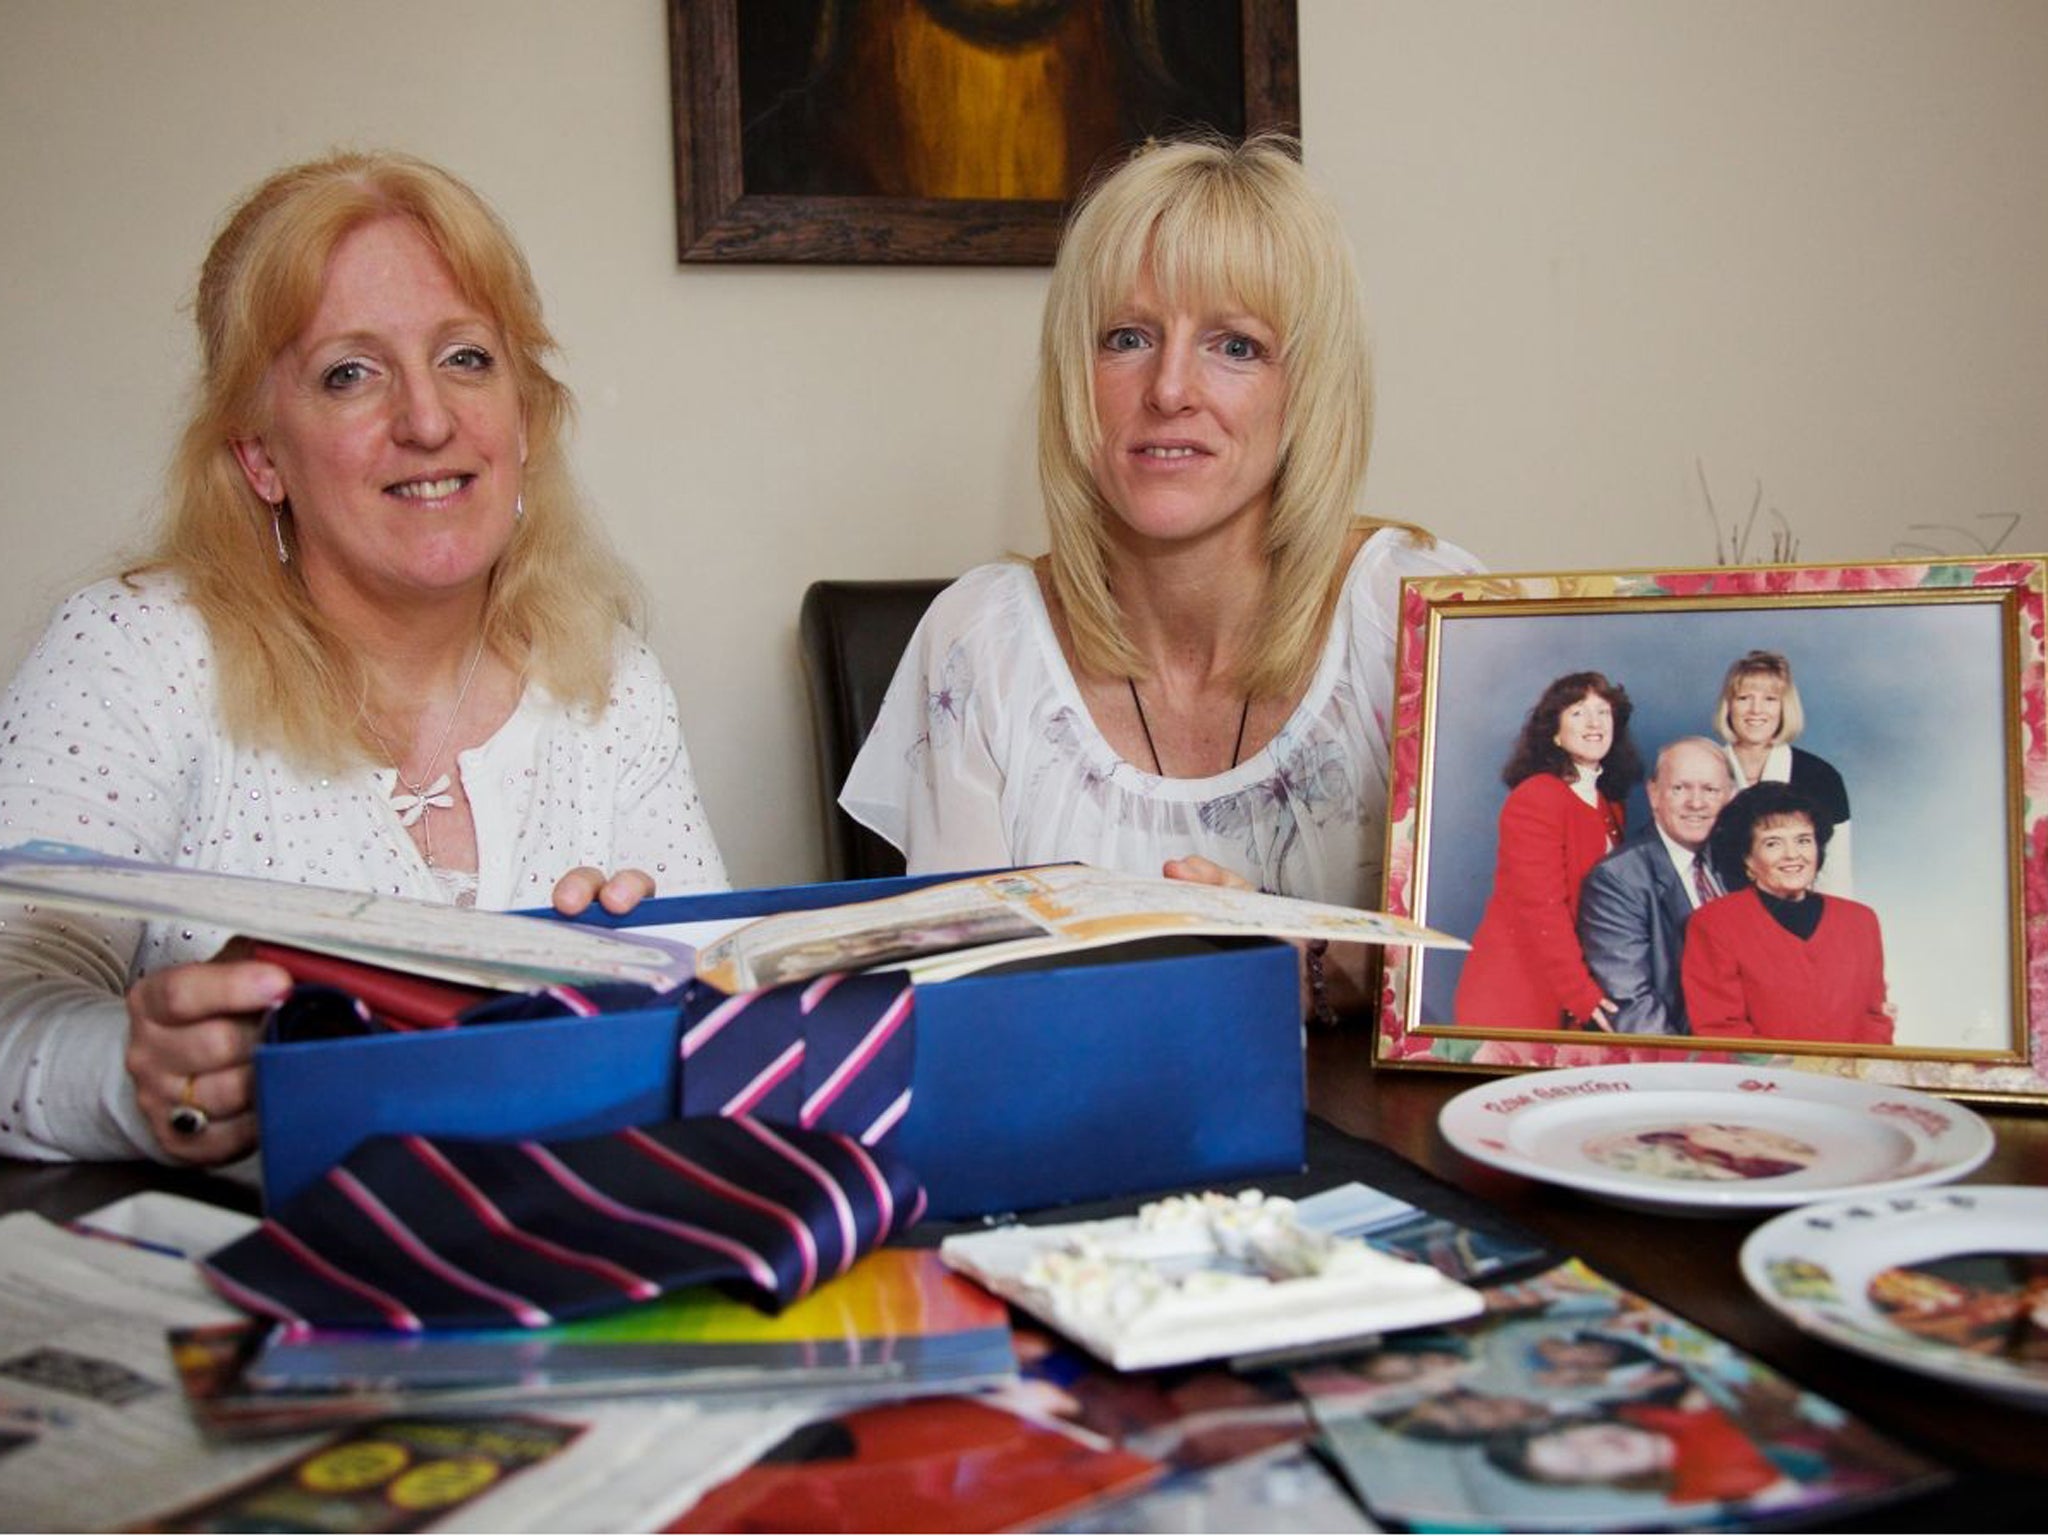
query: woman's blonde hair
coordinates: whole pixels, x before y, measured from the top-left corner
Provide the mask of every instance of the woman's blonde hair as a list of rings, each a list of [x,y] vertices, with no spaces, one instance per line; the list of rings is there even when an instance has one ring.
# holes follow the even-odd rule
[[[311,766],[340,766],[370,749],[362,712],[368,680],[350,646],[312,602],[297,564],[278,559],[271,508],[251,489],[230,444],[267,430],[269,366],[310,320],[320,301],[330,256],[345,236],[368,222],[393,215],[410,221],[445,261],[462,296],[497,325],[521,404],[527,452],[521,483],[524,512],[492,574],[484,621],[484,642],[564,703],[601,713],[608,702],[616,626],[639,617],[639,588],[592,522],[569,472],[564,441],[574,402],[543,361],[555,349],[529,268],[509,230],[474,190],[444,170],[402,153],[342,152],[277,171],[237,204],[210,248],[195,297],[202,366],[189,418],[169,470],[165,522],[147,559],[130,575],[162,570],[178,576],[213,640],[221,713],[235,741],[273,747]]]
[[[1802,734],[1805,722],[1803,706],[1788,659],[1780,653],[1763,650],[1752,650],[1736,660],[1725,675],[1713,722],[1715,730],[1724,742],[1733,743],[1737,738],[1732,719],[1733,703],[1742,685],[1750,676],[1772,677],[1783,685],[1780,697],[1781,719],[1772,744],[1791,743]]]
[[[1109,583],[1107,507],[1092,473],[1099,437],[1092,369],[1105,325],[1146,273],[1170,306],[1226,302],[1249,311],[1277,333],[1287,395],[1271,515],[1265,531],[1268,589],[1241,682],[1253,695],[1287,694],[1313,673],[1343,579],[1342,550],[1352,528],[1369,455],[1373,406],[1368,345],[1352,255],[1335,210],[1306,178],[1293,140],[1262,134],[1239,145],[1208,138],[1148,144],[1083,196],[1063,236],[1048,295],[1041,337],[1038,462],[1050,529],[1049,581],[1066,617],[1080,666],[1089,672],[1143,677],[1147,668],[1126,635]]]

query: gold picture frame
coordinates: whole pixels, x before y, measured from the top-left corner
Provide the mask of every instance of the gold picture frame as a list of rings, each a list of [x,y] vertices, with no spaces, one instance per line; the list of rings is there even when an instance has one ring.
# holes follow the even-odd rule
[[[1543,993],[1524,1011],[1477,982],[1461,989],[1471,953],[1390,950],[1374,1035],[1378,1064],[1477,1070],[1706,1058],[1794,1066],[1969,1098],[2048,1102],[2048,686],[2044,686],[2043,612],[2048,560],[2022,558],[1448,577],[1411,580],[1403,588],[1387,861],[1387,911],[1471,939],[1497,896],[1506,911],[1476,943],[1524,944],[1563,965],[1556,891],[1568,892],[1564,929],[1582,962],[1612,971],[1611,933],[1586,930],[1575,876],[1530,858],[1502,776],[1549,684],[1594,672],[1625,689],[1624,721],[1647,779],[1663,746],[1685,736],[1714,739],[1724,680],[1752,650],[1782,657],[1803,701],[1802,754],[1833,766],[1854,833],[1854,898],[1877,915],[1891,1042],[1831,1038],[1777,1023],[1752,1036],[1604,1030]],[[1644,788],[1623,800],[1629,837],[1655,835]],[[1677,967],[1657,972],[1684,997]]]

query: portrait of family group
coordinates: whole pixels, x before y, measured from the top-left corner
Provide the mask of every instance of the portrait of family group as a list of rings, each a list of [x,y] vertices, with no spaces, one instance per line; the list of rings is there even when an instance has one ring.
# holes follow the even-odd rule
[[[1803,591],[1763,578],[1507,577],[1415,583],[1409,589],[1389,876],[1389,909],[1470,941],[1469,951],[1419,954],[1389,968],[1390,1054],[1478,1066],[1569,1066],[1726,1052],[1884,1062],[1891,1081],[1942,1081],[1953,1072],[2030,1071],[2029,914],[2040,898],[2023,879],[2029,805],[2023,792],[2030,719],[2020,641],[2039,634],[2013,607],[2039,603],[1995,568],[1813,568]]]

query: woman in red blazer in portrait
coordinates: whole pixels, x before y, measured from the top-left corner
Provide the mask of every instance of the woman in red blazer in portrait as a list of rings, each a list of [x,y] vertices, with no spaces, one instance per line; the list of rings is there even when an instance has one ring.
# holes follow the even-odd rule
[[[1695,1035],[1821,1041],[1849,1045],[1890,1045],[1894,1021],[1886,993],[1881,932],[1875,911],[1861,903],[1814,889],[1832,833],[1832,819],[1818,801],[1786,784],[1767,780],[1739,793],[1724,806],[1709,837],[1708,853],[1728,894],[1701,906],[1687,925],[1681,970],[1690,1024]]]
[[[1500,814],[1494,884],[1454,996],[1455,1023],[1492,1029],[1608,1028],[1616,1007],[1587,969],[1575,930],[1579,889],[1587,870],[1621,841],[1626,794],[1642,777],[1641,759],[1627,731],[1632,707],[1625,691],[1598,672],[1579,672],[1553,680],[1529,714],[1502,776],[1511,789]],[[1488,1060],[1525,1060],[1513,1050],[1488,1054]]]

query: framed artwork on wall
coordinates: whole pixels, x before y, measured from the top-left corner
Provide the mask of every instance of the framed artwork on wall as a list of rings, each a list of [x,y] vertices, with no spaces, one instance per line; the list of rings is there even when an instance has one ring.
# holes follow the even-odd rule
[[[1093,172],[1148,137],[1206,129],[1234,137],[1262,130],[1299,131],[1295,0],[735,0],[668,0],[679,259],[683,261],[1033,265],[1050,263],[1067,208]]]
[[[1390,950],[1375,1036],[1380,1063],[1493,1069],[1699,1059],[1793,1066],[1967,1097],[2048,1101],[2048,709],[2044,709],[2043,558],[1430,578],[1404,586],[1387,865],[1387,910],[1472,941],[1469,952]]]

